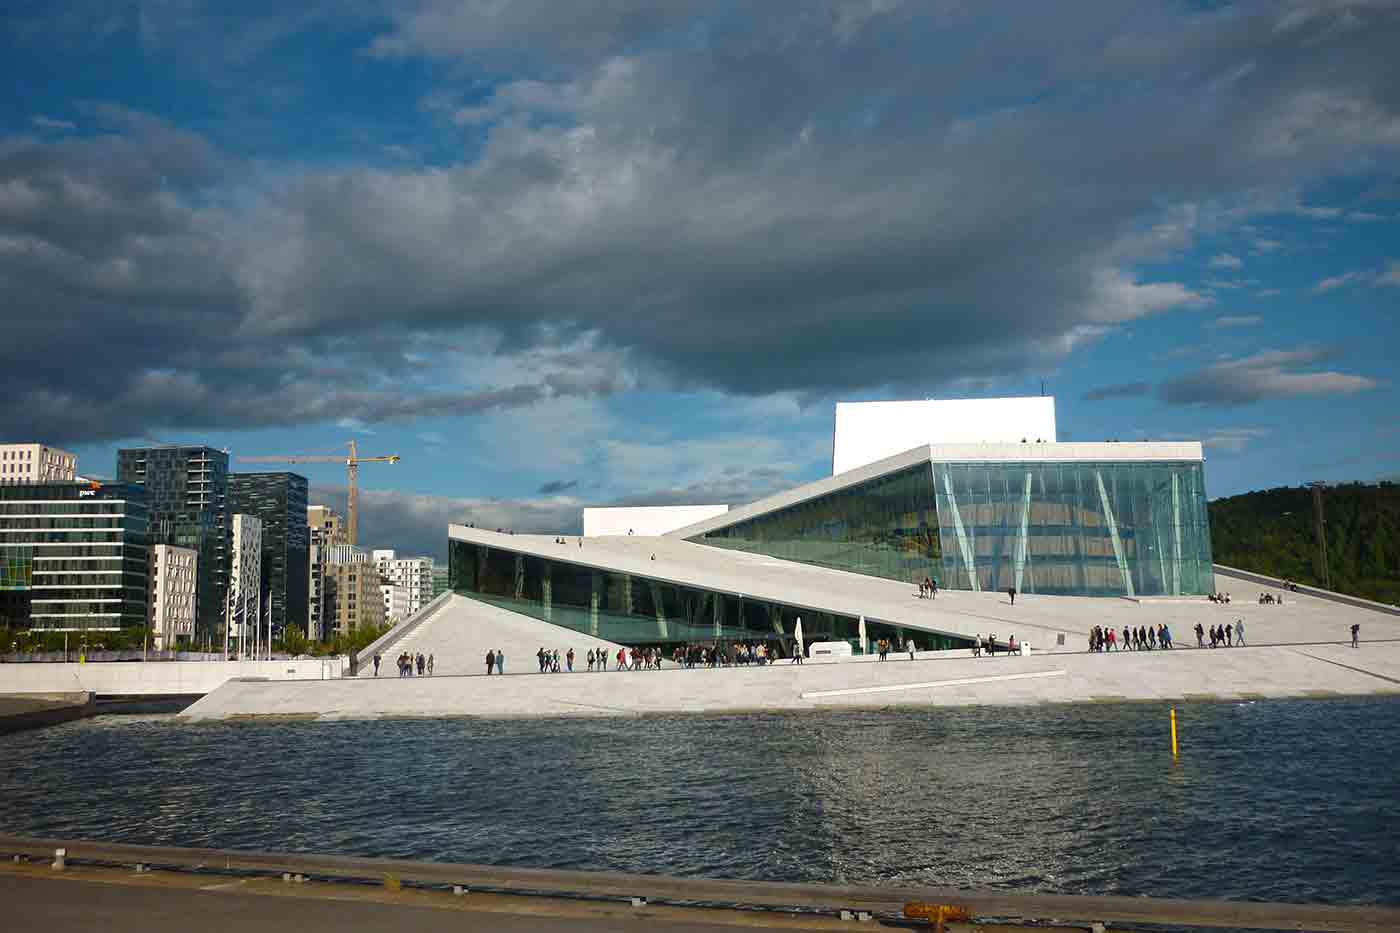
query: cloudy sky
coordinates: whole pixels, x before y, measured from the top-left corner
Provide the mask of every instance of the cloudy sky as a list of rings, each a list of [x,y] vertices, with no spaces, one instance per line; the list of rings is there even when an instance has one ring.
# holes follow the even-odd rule
[[[363,468],[363,543],[438,550],[448,518],[541,531],[575,529],[581,503],[739,501],[829,472],[835,400],[1053,393],[1063,439],[1202,438],[1211,496],[1315,479],[1371,479],[1400,473],[1400,67],[1400,7],[1394,1],[1004,3],[945,0],[569,0],[355,0],[218,4],[189,0],[10,0],[0,26],[0,255],[0,440],[40,440],[77,450],[83,470],[110,475],[116,447],[153,441],[206,442],[244,455],[334,451],[355,436],[363,453],[400,453],[400,465]],[[341,469],[307,467],[319,495],[335,497]]]

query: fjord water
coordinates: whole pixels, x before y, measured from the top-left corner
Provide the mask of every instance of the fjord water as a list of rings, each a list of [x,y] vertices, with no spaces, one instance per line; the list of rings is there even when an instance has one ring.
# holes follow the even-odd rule
[[[1180,706],[1181,758],[1170,759],[1167,706],[1148,704],[596,720],[432,721],[188,725],[167,717],[103,717],[0,739],[0,829],[8,833],[156,844],[332,853],[540,867],[817,882],[931,884],[1058,892],[1400,904],[1400,697],[1383,699],[1196,703]]]

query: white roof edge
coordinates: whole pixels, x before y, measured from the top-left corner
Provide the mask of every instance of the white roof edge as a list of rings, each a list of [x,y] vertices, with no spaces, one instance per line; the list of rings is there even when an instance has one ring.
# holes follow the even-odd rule
[[[1087,460],[1110,462],[1204,461],[1203,445],[1198,441],[1171,442],[1070,442],[1048,443],[922,444],[909,450],[834,476],[825,478],[731,509],[725,514],[668,532],[665,537],[689,538],[837,491],[924,462],[1046,462]]]

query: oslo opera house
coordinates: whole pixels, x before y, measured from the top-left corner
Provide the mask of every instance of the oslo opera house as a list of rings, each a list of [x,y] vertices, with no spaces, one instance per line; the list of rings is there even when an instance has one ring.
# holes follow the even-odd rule
[[[497,533],[455,524],[449,528],[450,580],[454,593],[611,643],[638,645],[782,638],[801,617],[806,641],[857,641],[861,616],[870,640],[885,638],[931,650],[967,647],[982,630],[974,617],[929,613],[909,597],[923,580],[935,580],[940,590],[1124,598],[1204,596],[1215,589],[1201,443],[1058,442],[1053,397],[839,403],[835,415],[832,475],[754,502],[662,508],[586,509],[582,538]],[[1026,631],[1021,638],[1048,647],[1049,632]]]

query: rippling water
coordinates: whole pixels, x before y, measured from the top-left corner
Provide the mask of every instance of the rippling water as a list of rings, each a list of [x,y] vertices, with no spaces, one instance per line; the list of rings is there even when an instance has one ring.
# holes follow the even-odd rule
[[[1400,699],[1190,704],[1179,709],[1183,756],[1171,763],[1165,706],[1121,705],[627,720],[443,721],[188,725],[163,717],[105,717],[0,739],[0,824],[7,832],[157,844],[308,851],[526,866],[820,882],[905,882],[1063,892],[1400,904]]]

